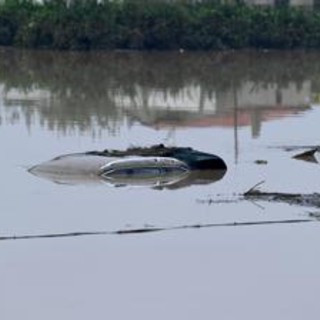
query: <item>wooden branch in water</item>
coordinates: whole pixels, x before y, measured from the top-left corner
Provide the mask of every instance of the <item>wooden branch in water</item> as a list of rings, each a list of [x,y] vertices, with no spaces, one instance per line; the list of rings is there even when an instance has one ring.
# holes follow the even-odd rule
[[[263,184],[264,182],[265,184],[265,180],[263,180],[259,182],[252,187],[246,192],[245,191],[244,196],[247,194],[249,194],[253,192],[256,192],[257,191],[257,187]]]
[[[254,201],[280,202],[289,204],[290,205],[295,205],[309,207],[320,208],[320,193],[311,193],[307,194],[299,193],[292,193],[270,192],[262,191],[257,188],[266,181],[261,181],[252,187],[248,191],[234,195],[232,199],[229,198],[225,195],[217,195],[218,199],[213,199],[211,198],[207,200],[198,200],[199,203],[215,204],[228,203],[236,203],[243,200]]]
[[[288,220],[268,221],[259,221],[237,222],[223,223],[201,224],[187,225],[168,227],[136,228],[138,229],[122,229],[114,231],[73,232],[68,233],[46,234],[23,235],[3,236],[0,237],[0,241],[17,240],[46,239],[55,238],[64,238],[85,236],[118,235],[140,234],[145,233],[164,231],[184,230],[189,229],[211,228],[216,227],[231,227],[252,226],[267,225],[288,224],[292,224],[312,222],[315,220],[313,219],[292,219]]]
[[[301,193],[292,193],[270,192],[264,192],[257,189],[257,187],[262,183],[258,183],[253,187],[243,194],[243,198],[246,200],[251,200],[275,202],[281,202],[286,203],[291,205],[295,205],[313,207],[320,208],[320,194],[318,193],[305,194]]]

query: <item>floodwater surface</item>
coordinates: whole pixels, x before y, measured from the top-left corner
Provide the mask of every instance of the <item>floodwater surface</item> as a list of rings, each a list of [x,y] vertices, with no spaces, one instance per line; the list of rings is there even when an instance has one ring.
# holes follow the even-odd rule
[[[301,150],[283,148],[319,145],[320,100],[320,52],[137,53],[131,52],[96,53],[72,53],[40,52],[0,49],[0,140],[3,154],[0,158],[1,188],[0,215],[0,273],[2,288],[0,295],[1,318],[5,320],[30,319],[162,319],[318,319],[320,308],[318,301],[320,290],[320,259],[318,246],[320,239],[319,208],[290,205],[286,203],[239,200],[240,196],[258,183],[262,191],[294,193],[320,193],[320,164],[293,159]],[[221,156],[229,167],[226,173],[206,183],[195,183],[192,179],[176,188],[162,188],[156,183],[108,183],[94,175],[74,176],[30,173],[29,169],[59,156],[108,149],[124,149],[134,146],[149,146],[161,143],[170,146],[185,146]]]

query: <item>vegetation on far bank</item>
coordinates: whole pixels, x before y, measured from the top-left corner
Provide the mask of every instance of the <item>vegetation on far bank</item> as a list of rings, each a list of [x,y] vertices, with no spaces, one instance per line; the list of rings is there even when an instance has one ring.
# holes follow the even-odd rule
[[[117,1],[75,0],[67,2],[63,0],[45,0],[42,4],[29,0],[6,0],[0,4],[0,46],[17,46],[31,48],[44,48],[64,50],[121,49],[155,50],[182,49],[195,50],[211,50],[249,48],[278,48],[282,49],[301,48],[320,48],[320,11],[296,7],[267,7],[249,6],[241,4],[227,5],[218,4],[215,0],[198,3],[164,2],[160,1],[132,0]]]

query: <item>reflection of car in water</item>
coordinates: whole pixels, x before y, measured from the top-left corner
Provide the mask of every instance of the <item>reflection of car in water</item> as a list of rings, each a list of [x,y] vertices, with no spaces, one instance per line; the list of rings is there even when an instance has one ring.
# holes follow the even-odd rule
[[[35,175],[62,184],[89,184],[106,183],[113,186],[144,186],[159,189],[165,188],[170,189],[175,189],[184,187],[195,184],[206,184],[214,182],[221,179],[224,175],[226,171],[226,166],[223,160],[217,156],[197,151],[190,148],[168,148],[162,145],[146,148],[134,148],[123,151],[116,150],[112,151],[107,150],[100,152],[93,152],[72,154],[61,156],[33,167],[28,171]]]
[[[133,185],[158,186],[174,184],[175,182],[179,181],[189,174],[190,170],[188,166],[183,162],[174,158],[162,157],[138,157],[126,157],[112,161],[100,168],[100,176],[112,184],[121,185]]]

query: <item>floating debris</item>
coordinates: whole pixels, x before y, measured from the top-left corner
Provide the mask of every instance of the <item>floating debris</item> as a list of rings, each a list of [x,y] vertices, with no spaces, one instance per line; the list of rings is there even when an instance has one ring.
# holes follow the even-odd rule
[[[261,201],[286,203],[290,205],[294,205],[307,207],[320,208],[320,193],[311,193],[306,194],[300,193],[292,193],[270,192],[261,191],[257,188],[266,181],[261,181],[244,193],[233,194],[232,196],[228,195],[218,195],[214,198],[207,199],[203,200],[198,200],[199,203],[214,204],[221,204],[236,203],[244,200],[257,202]]]
[[[301,152],[292,156],[293,159],[301,160],[313,163],[320,163],[320,146],[308,145],[310,146],[284,146],[276,147],[284,150],[288,152],[292,152],[296,151],[296,152],[300,151]]]
[[[71,232],[63,233],[41,234],[12,235],[10,236],[0,236],[0,241],[19,240],[51,239],[56,238],[70,238],[88,236],[94,236],[117,235],[131,235],[165,231],[185,230],[190,229],[215,228],[216,227],[239,227],[262,226],[267,225],[290,224],[308,223],[314,221],[314,219],[290,219],[288,220],[276,220],[258,221],[236,222],[217,223],[205,224],[197,224],[176,226],[166,227],[150,227],[127,229],[121,229],[113,231],[87,231]]]
[[[244,194],[244,199],[249,200],[254,200],[274,202],[281,202],[286,203],[290,205],[294,205],[320,208],[320,194],[318,193],[307,194],[293,193],[268,192],[263,192],[256,190],[257,191],[252,191]]]
[[[320,150],[320,148],[318,147],[311,149],[293,156],[294,159],[301,160],[314,163],[319,163],[318,159],[317,158],[317,154]]]
[[[261,181],[247,191],[243,195],[244,200],[254,200],[274,202],[281,202],[286,203],[290,205],[294,205],[320,208],[320,194],[318,193],[307,194],[297,193],[292,193],[270,192],[264,192],[259,190],[258,187],[266,181]]]
[[[255,160],[254,163],[260,165],[264,165],[268,164],[268,161],[264,160]]]

